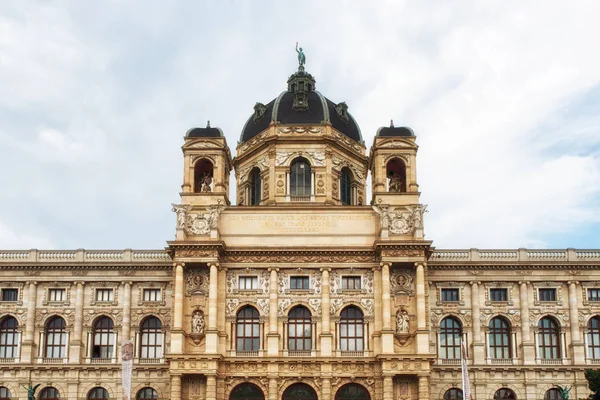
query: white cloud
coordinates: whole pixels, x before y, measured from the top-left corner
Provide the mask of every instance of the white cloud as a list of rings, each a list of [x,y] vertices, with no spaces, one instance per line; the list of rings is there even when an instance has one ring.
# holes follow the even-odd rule
[[[0,96],[0,168],[12,173],[1,177],[12,193],[0,198],[0,220],[8,221],[11,208],[26,206],[33,220],[44,220],[42,236],[55,237],[58,247],[159,247],[172,236],[173,224],[169,203],[176,200],[181,180],[181,139],[187,128],[211,123],[222,128],[233,151],[239,134],[256,101],[267,102],[285,88],[286,79],[296,66],[294,44],[298,40],[307,54],[307,69],[317,78],[317,88],[334,101],[347,101],[369,146],[378,127],[394,119],[396,125],[410,125],[419,137],[418,171],[423,200],[429,204],[426,231],[437,247],[507,247],[548,245],[548,235],[565,232],[560,245],[570,245],[569,234],[587,226],[600,233],[600,140],[598,112],[585,111],[584,97],[600,102],[600,55],[589,47],[589,38],[600,37],[600,26],[592,16],[600,14],[600,3],[590,0],[565,7],[562,1],[547,1],[543,6],[514,1],[480,2],[389,2],[376,8],[358,2],[332,3],[315,2],[192,6],[183,2],[46,3],[32,2],[2,3],[0,15],[0,85],[8,96]]]

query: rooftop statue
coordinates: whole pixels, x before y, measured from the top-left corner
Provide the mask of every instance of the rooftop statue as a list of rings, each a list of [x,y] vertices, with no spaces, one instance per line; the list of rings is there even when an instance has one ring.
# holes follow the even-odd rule
[[[302,67],[303,67],[306,61],[306,58],[302,48],[298,48],[298,42],[296,42],[296,50],[298,54],[298,58],[299,66]]]

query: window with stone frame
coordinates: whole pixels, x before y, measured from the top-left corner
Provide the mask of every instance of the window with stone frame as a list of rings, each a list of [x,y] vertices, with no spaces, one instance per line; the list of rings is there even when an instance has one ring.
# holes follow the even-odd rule
[[[0,289],[0,300],[3,302],[17,302],[18,300],[18,289],[14,288],[4,288]]]
[[[9,359],[18,357],[19,337],[19,330],[18,332],[19,325],[17,319],[9,315],[0,319],[0,358],[5,359]]]
[[[600,301],[600,288],[588,288],[587,291],[587,297],[588,301]]]
[[[66,288],[49,288],[48,291],[48,301],[51,302],[63,302],[67,300],[66,292]]]
[[[457,288],[442,288],[441,291],[441,301],[444,302],[456,302],[460,301],[460,290]]]
[[[342,290],[360,290],[361,288],[361,276],[349,275],[345,276],[342,276],[341,281],[342,279]]]
[[[293,290],[308,290],[310,289],[309,284],[310,286],[310,277],[308,276],[290,276],[290,289]]]
[[[508,300],[508,289],[504,288],[491,288],[490,290],[489,297],[491,302],[507,302]]]
[[[162,322],[157,318],[152,316],[144,319],[140,327],[140,334],[141,338],[140,343],[140,358],[145,359],[158,359],[163,357],[163,345]]]
[[[600,360],[600,316],[594,316],[588,321],[587,328],[587,334],[588,358],[595,360]]]
[[[555,288],[539,288],[538,291],[538,298],[540,302],[553,302],[557,301],[557,289]]]
[[[162,300],[161,289],[159,288],[144,288],[143,291],[143,299],[141,299],[145,302],[158,302]]]
[[[544,359],[561,359],[561,335],[560,326],[554,318],[550,317],[543,317],[538,324],[538,340],[539,358]]]
[[[444,359],[461,359],[461,344],[463,333],[462,325],[460,321],[453,317],[446,317],[441,321],[439,339],[440,340],[438,357]]]
[[[238,276],[238,289],[241,290],[256,290],[259,288],[258,285],[258,276],[253,275],[251,276]]]
[[[114,292],[112,288],[97,288],[95,292],[95,300],[98,302],[112,302],[114,297],[113,294]]]
[[[0,400],[8,400],[12,398],[12,394],[9,389],[3,386],[0,386]]]

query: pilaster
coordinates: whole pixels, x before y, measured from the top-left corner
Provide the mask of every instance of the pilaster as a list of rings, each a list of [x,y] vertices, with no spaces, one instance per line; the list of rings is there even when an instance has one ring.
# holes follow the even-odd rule
[[[122,282],[123,286],[123,311],[122,334],[122,340],[131,340],[130,327],[131,329],[131,290],[132,282],[126,281]]]
[[[472,320],[472,330],[473,340],[472,344],[473,348],[473,358],[475,364],[484,364],[485,358],[485,345],[482,340],[481,335],[480,310],[480,299],[479,286],[482,282],[472,281],[471,284],[471,298]]]
[[[270,356],[277,356],[279,352],[279,335],[277,327],[278,322],[277,319],[277,303],[278,299],[277,286],[277,278],[278,268],[269,268],[270,276],[269,297],[270,301],[269,310],[269,330],[267,334],[267,354]]]
[[[570,327],[571,337],[572,355],[574,364],[580,364],[585,363],[585,347],[583,342],[581,339],[581,334],[579,326],[578,316],[577,285],[580,283],[576,281],[569,281],[569,309]]]
[[[420,262],[415,263],[416,271],[416,299],[417,321],[417,330],[416,334],[417,350],[417,354],[425,354],[429,353],[429,333],[426,327],[426,314],[425,291],[425,264]]]
[[[321,269],[322,275],[322,291],[321,295],[322,297],[321,301],[322,305],[322,324],[320,337],[321,345],[321,356],[332,356],[332,347],[333,335],[331,334],[330,321],[330,269],[328,268]]]
[[[522,350],[523,364],[528,365],[533,365],[536,363],[535,356],[535,345],[531,338],[529,316],[529,281],[520,281],[520,306],[521,316]]]
[[[20,358],[22,363],[32,363],[36,353],[35,350],[34,336],[35,324],[36,304],[37,298],[37,282],[28,282],[29,287],[27,294],[27,318],[25,328],[25,337],[21,347],[21,356]]]
[[[421,376],[417,379],[419,379],[418,386],[418,391],[419,395],[418,396],[419,400],[428,400],[430,399],[429,386],[429,377],[427,376]]]
[[[206,400],[217,400],[216,396],[217,394],[216,376],[214,375],[208,375],[206,379]],[[181,399],[176,399],[179,400]]]
[[[173,328],[171,332],[171,353],[176,354],[182,354],[184,350],[184,342],[185,340],[183,326],[183,312],[184,290],[184,263],[174,263],[175,277],[175,284],[174,303],[173,308],[174,312],[173,319]]]
[[[210,269],[209,284],[209,296],[208,319],[208,327],[206,331],[206,353],[211,354],[217,353],[218,337],[217,319],[218,307],[218,263],[207,263]]]
[[[382,304],[382,321],[383,325],[381,333],[382,353],[394,353],[394,332],[391,326],[391,309],[390,286],[390,263],[381,263],[382,271],[381,270]]]
[[[181,375],[171,375],[170,390],[170,400],[181,400],[182,396],[181,395]]]
[[[73,282],[76,287],[75,308],[75,314],[73,332],[69,345],[69,363],[79,363],[81,359],[81,352],[83,348],[82,334],[83,322],[84,288],[85,282]]]

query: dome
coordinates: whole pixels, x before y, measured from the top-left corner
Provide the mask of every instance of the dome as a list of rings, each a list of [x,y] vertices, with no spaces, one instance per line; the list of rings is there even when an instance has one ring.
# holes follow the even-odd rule
[[[212,127],[210,125],[210,121],[208,121],[206,128],[200,128],[198,127],[189,129],[186,134],[186,137],[190,138],[195,137],[224,137],[222,130],[220,128]]]
[[[330,123],[337,131],[358,142],[363,142],[360,130],[354,118],[347,112],[348,106],[343,102],[337,104],[328,99],[315,89],[315,81],[311,74],[305,72],[302,66],[298,71],[288,79],[288,90],[283,92],[276,98],[267,104],[257,103],[254,107],[254,114],[247,120],[240,137],[240,143],[247,141],[269,127],[270,123],[302,125],[316,125]]]
[[[410,137],[415,135],[411,128],[405,127],[395,127],[392,120],[389,127],[382,127],[377,130],[376,136],[381,137]]]

